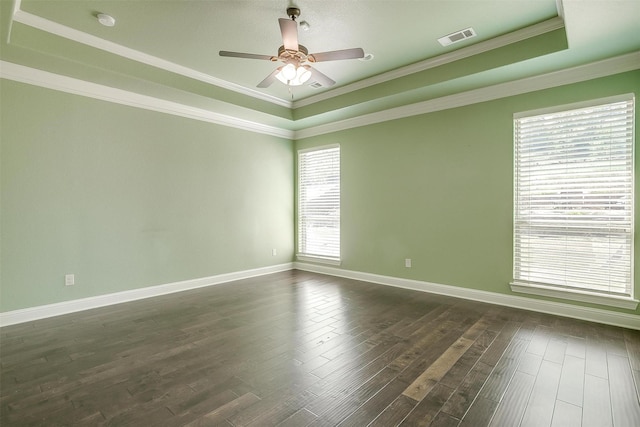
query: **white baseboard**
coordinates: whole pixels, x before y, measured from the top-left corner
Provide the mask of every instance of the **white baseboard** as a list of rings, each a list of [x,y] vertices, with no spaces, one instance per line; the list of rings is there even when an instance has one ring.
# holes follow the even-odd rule
[[[355,271],[320,265],[298,262],[294,262],[294,268],[300,270],[319,273],[385,285],[437,294],[510,307],[556,315],[633,329],[640,330],[640,316],[636,315],[568,304],[525,297],[439,284]]]
[[[135,289],[119,292],[40,306],[0,313],[0,327],[66,314],[101,307],[183,291],[203,287],[215,285],[242,279],[290,270],[294,267],[292,263],[286,263],[277,265],[236,272],[222,274],[214,276],[171,283]]]
[[[136,289],[81,299],[46,305],[0,313],[0,327],[111,305],[193,289],[220,284],[242,279],[295,269],[364,281],[384,285],[455,297],[465,299],[573,318],[640,330],[640,316],[636,315],[537,299],[440,284],[355,271],[333,267],[300,262],[295,262],[254,269],[222,274],[214,276]]]

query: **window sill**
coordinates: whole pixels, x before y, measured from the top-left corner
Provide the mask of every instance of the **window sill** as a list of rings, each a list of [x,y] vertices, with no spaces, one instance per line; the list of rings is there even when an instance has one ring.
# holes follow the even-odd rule
[[[317,256],[302,254],[297,254],[296,256],[297,260],[302,261],[317,263],[337,266],[341,266],[341,260],[337,258],[333,258]]]
[[[631,310],[636,310],[639,301],[630,297],[614,296],[599,294],[590,292],[555,288],[550,286],[538,285],[520,282],[512,282],[510,285],[513,292],[550,297],[559,298],[567,300],[584,302]]]

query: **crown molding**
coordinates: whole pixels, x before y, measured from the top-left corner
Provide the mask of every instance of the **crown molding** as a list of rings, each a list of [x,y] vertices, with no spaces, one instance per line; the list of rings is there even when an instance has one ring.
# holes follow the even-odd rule
[[[560,17],[564,19],[565,15],[564,14],[564,9],[563,0],[556,0],[556,9],[559,17]]]
[[[297,140],[330,133],[408,117],[464,106],[551,88],[635,70],[640,68],[640,50],[632,53],[588,64],[509,82],[494,85],[407,105],[313,127],[297,130],[294,137]]]
[[[315,95],[293,102],[293,109],[299,108],[379,84],[450,63],[498,48],[550,32],[564,27],[564,22],[559,16],[546,21],[485,41],[481,42],[435,57],[368,78],[330,91]]]
[[[481,88],[351,118],[321,125],[304,128],[295,131],[267,125],[174,102],[134,93],[40,70],[0,60],[0,78],[7,79],[124,105],[165,113],[269,135],[296,140],[374,124],[473,104],[579,82],[634,70],[640,69],[640,50],[632,53],[588,64],[514,81]]]
[[[21,0],[16,0],[12,20],[31,27],[89,46],[138,62],[210,84],[248,96],[288,108],[292,108],[292,102],[251,89],[166,60],[106,40],[21,10]]]
[[[6,79],[91,98],[119,104],[178,116],[278,137],[293,139],[294,132],[290,130],[267,125],[182,104],[94,83],[52,73],[0,60],[0,78]]]
[[[20,8],[22,0],[15,0],[13,14],[10,26],[15,21],[34,28],[132,60],[232,91],[281,106],[294,109],[306,106],[385,82],[429,69],[482,53],[555,30],[564,27],[564,21],[558,17],[482,42],[384,73],[366,79],[293,102],[260,92],[160,58],[106,40],[24,11]]]

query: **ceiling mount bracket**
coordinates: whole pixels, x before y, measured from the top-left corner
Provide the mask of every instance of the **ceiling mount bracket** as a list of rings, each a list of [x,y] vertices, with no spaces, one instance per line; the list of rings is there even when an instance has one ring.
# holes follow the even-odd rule
[[[289,7],[291,8],[287,8],[287,16],[289,16],[294,22],[298,16],[299,16],[301,12],[299,8],[293,7]]]

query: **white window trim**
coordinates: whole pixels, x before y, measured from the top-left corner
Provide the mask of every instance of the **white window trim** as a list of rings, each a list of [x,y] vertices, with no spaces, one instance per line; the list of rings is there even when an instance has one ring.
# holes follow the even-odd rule
[[[596,304],[632,310],[636,310],[640,301],[631,297],[615,296],[612,295],[598,294],[586,291],[581,291],[570,289],[561,289],[549,286],[514,281],[510,283],[511,290],[514,292],[562,299]]]
[[[340,257],[334,257],[311,254],[303,253],[296,253],[296,260],[336,266],[340,266],[342,261]],[[301,154],[317,151],[337,148],[341,149],[340,144],[336,143],[303,149],[298,150],[297,154],[298,162]],[[299,227],[299,205],[296,212],[296,242],[297,250],[299,247],[299,238],[300,234]],[[296,186],[298,194],[298,204],[299,200],[300,170],[298,166],[297,175],[297,179]]]
[[[341,266],[341,260],[338,258],[323,257],[319,256],[314,256],[306,254],[296,254],[296,259],[300,261],[310,262],[329,265],[337,266]]]
[[[632,283],[630,296],[609,295],[604,293],[592,292],[588,290],[568,289],[564,289],[550,285],[531,283],[514,280],[510,283],[510,287],[513,292],[590,303],[619,308],[632,310],[636,310],[640,301],[634,297],[635,285],[636,284]],[[593,100],[516,113],[513,116],[514,121],[519,118],[583,108],[595,105],[627,101],[634,99],[634,94],[624,94]],[[633,267],[635,258],[632,240],[631,257],[631,276],[633,282],[634,274],[634,269]],[[636,125],[634,116],[633,132],[634,150],[635,151],[635,133]],[[635,217],[632,226],[631,234],[635,237]],[[635,166],[632,172],[634,176],[631,182],[635,183]],[[635,186],[634,184],[633,193],[635,196]],[[635,153],[633,154],[635,161]]]

